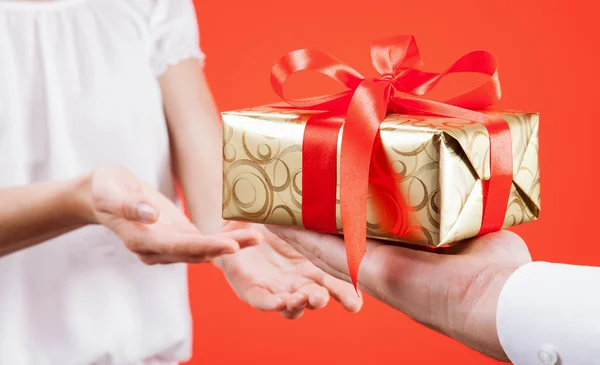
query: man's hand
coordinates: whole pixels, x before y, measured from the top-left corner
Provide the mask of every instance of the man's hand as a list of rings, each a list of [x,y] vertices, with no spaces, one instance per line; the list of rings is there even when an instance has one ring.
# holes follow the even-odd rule
[[[100,167],[94,170],[89,179],[89,221],[100,223],[110,229],[118,235],[129,250],[135,253],[145,264],[163,264],[180,262],[197,263],[209,261],[221,255],[234,253],[243,247],[255,245],[262,240],[262,236],[255,230],[239,230],[212,235],[203,235],[186,217],[182,211],[163,195],[148,185],[140,181],[130,172],[122,167],[113,165]]]
[[[318,268],[277,236],[269,232],[261,225],[252,225],[247,223],[227,222],[224,227],[224,231],[235,232],[239,230],[253,229],[263,233],[266,239],[257,246],[245,249],[233,255],[223,256],[214,261],[222,269],[228,281],[238,296],[255,308],[270,311],[279,311],[287,318],[293,319],[298,318],[303,314],[304,308],[315,309],[324,307],[332,296],[337,300],[350,312],[358,312],[362,305],[362,300],[351,285],[329,275]]]
[[[496,308],[501,289],[508,278],[518,267],[531,261],[527,246],[516,234],[508,231],[500,231],[467,241],[449,249],[439,249],[436,253],[396,246],[376,240],[368,240],[367,252],[361,264],[358,280],[360,287],[369,294],[398,310],[405,313],[415,320],[439,332],[443,333],[480,352],[500,360],[507,360],[496,333]],[[344,280],[349,281],[344,243],[341,237],[279,227],[268,228],[289,243],[317,266],[332,275]]]

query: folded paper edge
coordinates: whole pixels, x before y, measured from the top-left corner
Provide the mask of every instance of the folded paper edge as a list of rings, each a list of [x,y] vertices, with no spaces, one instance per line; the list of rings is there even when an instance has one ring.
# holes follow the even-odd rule
[[[465,153],[464,147],[456,137],[449,133],[440,131],[441,138],[439,147],[440,151],[440,181],[437,183],[441,186],[441,180],[444,172],[443,170],[446,164],[442,163],[441,159],[443,155],[441,152],[442,145],[450,151],[454,151],[466,163],[469,170],[476,181],[474,186],[469,193],[465,202],[452,225],[445,229],[442,225],[442,221],[440,221],[439,231],[440,233],[438,242],[435,243],[435,247],[438,247],[454,243],[455,242],[448,242],[448,237],[452,237],[452,233],[456,228],[457,224],[463,219],[463,213],[468,204],[473,198],[473,193],[477,185],[481,185],[481,178],[473,165],[471,160],[466,152]],[[442,206],[443,206],[447,192],[442,189]],[[454,146],[451,145],[450,140],[455,142]]]
[[[524,200],[526,204],[533,204],[534,207],[530,207],[530,208],[536,217],[536,220],[541,210],[541,206],[540,202],[535,200],[531,195],[531,192],[525,189],[522,183],[519,183],[519,173],[521,170],[523,162],[528,153],[533,149],[537,147],[532,143],[534,139],[534,134],[537,142],[539,145],[539,113],[527,113],[528,115],[535,116],[534,127],[533,125],[532,131],[529,137],[528,142],[518,166],[514,169],[516,173],[513,178],[513,182],[518,188],[517,190],[521,196],[525,195]],[[539,151],[536,151],[535,153],[538,163],[538,179],[539,177]]]
[[[527,190],[523,188],[522,184],[518,184],[518,173],[529,150],[536,147],[532,144],[534,134],[536,134],[535,138],[539,140],[539,113],[533,112],[522,112],[521,114],[531,117],[535,116],[534,124],[522,157],[518,162],[518,165],[513,167],[514,174],[512,183],[515,185],[515,189],[527,207],[537,219],[541,210],[539,205],[533,198]],[[472,158],[467,154],[463,145],[459,139],[445,130],[444,135],[454,140],[460,146],[460,150],[454,149],[456,153],[460,153],[469,164],[469,169],[479,181],[475,184],[481,184],[482,178],[480,174],[473,164]],[[459,213],[457,218],[451,227],[446,230],[445,235],[442,236],[442,228],[440,225],[440,238],[437,247],[448,245],[447,238],[456,226],[457,222],[461,221],[464,210],[464,206]],[[469,194],[468,202],[476,186],[475,186]],[[539,152],[535,153],[539,164]],[[446,144],[448,148],[452,147]],[[521,119],[518,115],[516,118]]]

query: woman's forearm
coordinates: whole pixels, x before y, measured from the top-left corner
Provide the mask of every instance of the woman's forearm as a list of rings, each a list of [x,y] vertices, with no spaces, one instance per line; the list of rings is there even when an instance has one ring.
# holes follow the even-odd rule
[[[0,188],[0,257],[47,240],[81,227],[87,224],[86,213],[87,200],[90,199],[86,196],[88,180],[86,176],[66,181],[37,183],[18,187]]]
[[[222,226],[221,213],[221,202],[222,198],[221,183],[221,156],[222,150],[221,129],[217,112],[201,68],[196,60],[188,60],[169,68],[165,74],[160,78],[171,141],[174,167],[175,173],[182,187],[187,207],[192,220],[203,233],[209,234],[218,232]]]

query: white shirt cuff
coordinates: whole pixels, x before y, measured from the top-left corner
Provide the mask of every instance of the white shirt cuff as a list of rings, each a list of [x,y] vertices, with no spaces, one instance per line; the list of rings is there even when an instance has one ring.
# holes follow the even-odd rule
[[[571,365],[600,364],[600,268],[596,267],[577,266],[542,262],[535,262],[523,266],[512,274],[501,292],[497,309],[497,329],[500,341],[507,355],[515,365]]]

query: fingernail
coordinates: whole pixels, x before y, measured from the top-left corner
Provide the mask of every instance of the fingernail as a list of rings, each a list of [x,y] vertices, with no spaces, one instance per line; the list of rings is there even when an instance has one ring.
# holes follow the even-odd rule
[[[151,223],[155,221],[157,217],[157,212],[155,208],[146,203],[142,203],[138,205],[138,210],[137,208],[139,218],[143,221]]]
[[[236,252],[232,249],[225,249],[221,251],[218,254],[218,256],[223,255],[232,254]]]
[[[352,313],[357,313],[361,310],[362,306],[362,301],[356,296],[346,297],[346,301],[348,308],[348,310]]]

